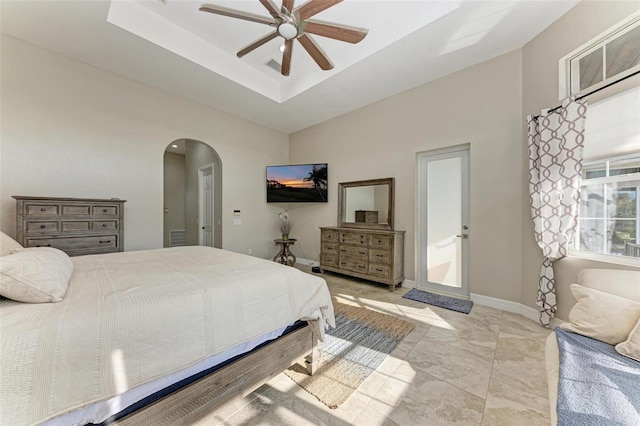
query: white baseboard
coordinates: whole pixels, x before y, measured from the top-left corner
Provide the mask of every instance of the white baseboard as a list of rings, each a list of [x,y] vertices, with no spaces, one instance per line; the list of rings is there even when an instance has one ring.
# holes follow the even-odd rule
[[[497,298],[471,293],[470,296],[470,300],[477,304],[521,315],[539,324],[539,314],[538,310],[519,303]],[[315,266],[319,266],[319,262],[306,259],[297,258],[297,263],[304,265]],[[405,279],[401,284],[401,288],[416,288],[416,284],[414,280]],[[550,324],[552,329],[564,322],[564,321],[553,317]],[[460,297],[455,295],[451,296]]]
[[[539,324],[539,311],[535,309],[516,302],[491,297],[478,294],[471,293],[470,298],[473,302],[485,306],[521,315]],[[551,329],[565,321],[556,318],[552,318],[550,324]]]
[[[401,287],[406,288],[411,288],[409,289],[415,288],[415,281],[406,279],[401,283]]]
[[[302,265],[313,266],[319,266],[319,262],[307,259],[301,258],[296,258],[296,263],[298,263]]]

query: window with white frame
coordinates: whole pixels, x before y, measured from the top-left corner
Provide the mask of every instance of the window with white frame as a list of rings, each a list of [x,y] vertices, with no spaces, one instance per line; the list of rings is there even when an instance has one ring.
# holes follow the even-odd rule
[[[640,259],[640,85],[589,105],[586,118],[581,187],[581,200],[577,228],[571,251],[574,255],[588,254],[603,260],[615,258]],[[574,51],[560,60],[560,98],[576,95],[586,95],[640,71],[640,13],[636,13]]]
[[[640,153],[630,155],[585,163],[583,167],[581,195],[581,202],[579,214],[579,225],[574,244],[574,250],[599,254],[623,256],[640,258]]]
[[[566,87],[561,89],[561,98],[578,94],[586,90],[600,87],[640,70],[640,18],[636,17],[621,23],[607,32],[586,45],[568,55],[561,60],[561,70],[564,69],[566,73]]]

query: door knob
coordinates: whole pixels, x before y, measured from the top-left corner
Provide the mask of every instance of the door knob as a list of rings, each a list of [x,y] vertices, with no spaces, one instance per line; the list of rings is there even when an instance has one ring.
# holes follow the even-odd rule
[[[463,238],[468,238],[468,234],[458,234],[460,235],[456,235],[456,237]]]

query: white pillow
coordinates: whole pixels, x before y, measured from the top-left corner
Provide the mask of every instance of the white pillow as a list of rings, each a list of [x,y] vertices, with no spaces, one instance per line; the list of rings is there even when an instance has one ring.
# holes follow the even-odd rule
[[[562,329],[596,339],[614,345],[625,341],[640,318],[640,302],[635,301],[576,284],[571,284],[570,289],[577,302],[569,313],[569,322],[559,325]]]
[[[616,345],[615,348],[620,354],[633,359],[640,362],[640,320],[639,320],[629,335],[626,341],[623,342]]]
[[[4,233],[0,231],[0,256],[5,256],[14,253],[18,250],[24,248],[18,242]]]
[[[53,248],[44,247],[40,248],[26,248],[7,256],[0,257],[0,295],[17,301],[30,303],[61,302],[66,293],[69,280],[73,270],[73,264],[66,252]]]

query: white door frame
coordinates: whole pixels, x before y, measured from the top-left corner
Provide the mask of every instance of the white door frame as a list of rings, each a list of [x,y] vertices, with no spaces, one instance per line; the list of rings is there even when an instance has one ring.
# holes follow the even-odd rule
[[[211,217],[215,218],[214,211],[215,213],[214,202],[214,187],[213,183],[214,175],[214,163],[210,163],[198,167],[198,244],[203,246],[204,240],[204,234],[202,225],[204,222],[204,199],[203,195],[204,179],[204,172],[210,169],[212,178],[212,194]],[[212,243],[215,239],[215,223],[212,223]]]
[[[427,181],[425,159],[444,159],[456,156],[461,156],[462,162],[462,225],[468,228],[460,230],[460,235],[469,235],[469,163],[470,145],[466,144],[449,148],[417,153],[417,171],[416,196],[417,200],[416,221],[416,288],[446,294],[464,297],[469,297],[468,265],[469,261],[469,237],[462,237],[461,281],[461,289],[442,285],[427,282],[427,252],[426,248],[427,220]]]

